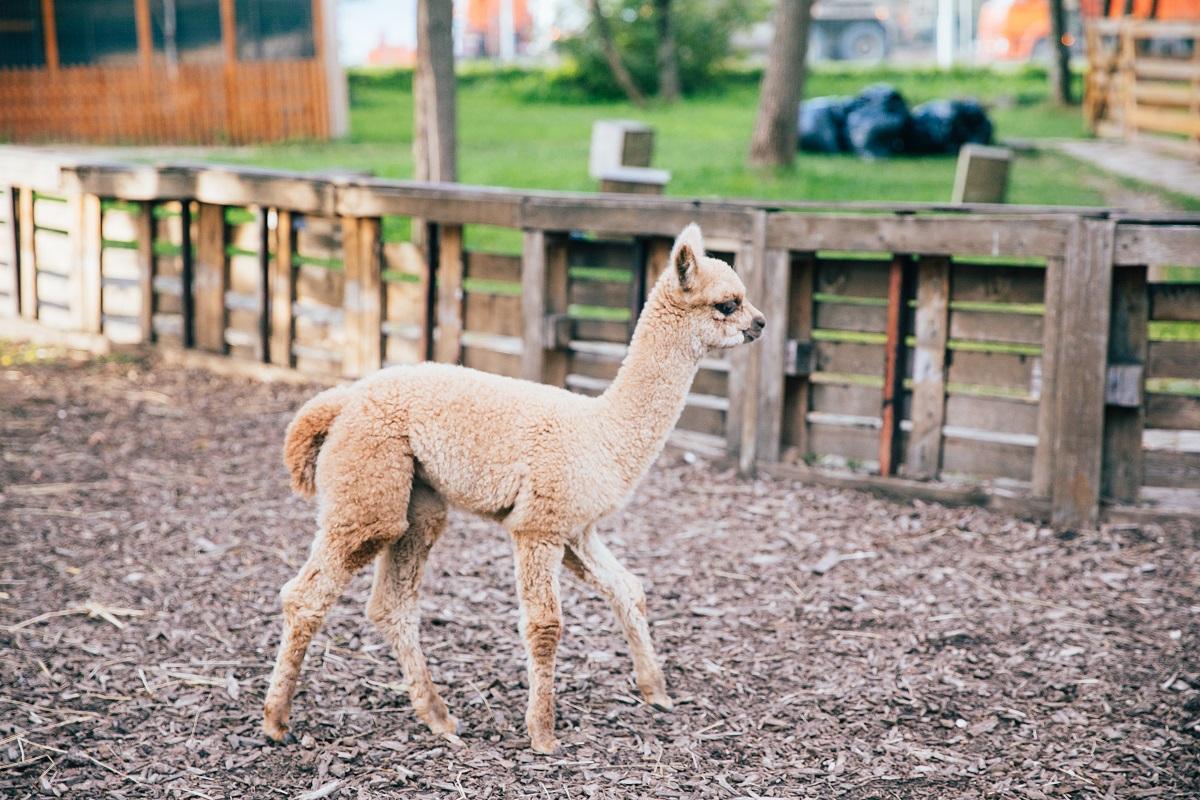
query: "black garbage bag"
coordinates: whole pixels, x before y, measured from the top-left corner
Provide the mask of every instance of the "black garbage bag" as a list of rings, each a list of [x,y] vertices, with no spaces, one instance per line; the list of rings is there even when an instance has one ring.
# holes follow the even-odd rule
[[[983,107],[975,100],[933,100],[912,109],[907,150],[915,154],[929,154],[956,153],[965,143],[990,144],[992,140],[993,126]]]
[[[864,89],[847,107],[846,122],[847,137],[852,151],[864,158],[886,158],[904,151],[910,122],[910,114],[902,95],[891,85],[879,84]]]
[[[841,153],[849,149],[846,131],[846,108],[853,101],[849,97],[819,97],[804,101],[800,105],[798,120],[798,148],[803,151],[823,153]]]

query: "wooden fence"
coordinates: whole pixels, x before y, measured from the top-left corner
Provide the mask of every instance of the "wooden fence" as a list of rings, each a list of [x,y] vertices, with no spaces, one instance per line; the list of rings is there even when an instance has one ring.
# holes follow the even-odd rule
[[[0,276],[0,335],[34,336],[52,329],[116,343],[144,343],[253,364],[277,365],[324,378],[354,378],[379,367],[432,358],[597,393],[614,377],[644,296],[666,260],[672,237],[690,220],[701,224],[711,249],[734,264],[769,321],[763,341],[703,361],[676,435],[676,442],[705,453],[731,457],[742,467],[949,501],[987,502],[1075,526],[1093,524],[1103,509],[1134,513],[1200,497],[1200,215],[1131,216],[1099,209],[908,205],[807,206],[557,193],[289,174],[238,168],[67,162],[12,148],[0,152]],[[405,240],[413,225],[420,225],[425,251]]]
[[[1085,33],[1089,67],[1085,83],[1084,113],[1092,132],[1129,138],[1149,138],[1151,142],[1200,159],[1200,22],[1107,19],[1088,21]]]

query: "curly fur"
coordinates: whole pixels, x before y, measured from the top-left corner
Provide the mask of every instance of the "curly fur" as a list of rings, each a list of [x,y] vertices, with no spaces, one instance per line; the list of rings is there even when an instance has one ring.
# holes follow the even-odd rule
[[[444,528],[447,504],[503,522],[513,541],[522,638],[527,650],[530,694],[526,720],[534,750],[554,752],[554,676],[556,648],[563,631],[558,577],[563,565],[609,600],[630,644],[639,688],[647,702],[663,710],[672,707],[650,638],[642,583],[619,563],[593,530],[596,521],[620,508],[661,451],[678,418],[701,358],[714,348],[726,348],[757,338],[765,323],[730,266],[705,254],[700,230],[693,224],[681,233],[641,315],[626,358],[611,386],[599,398],[443,363],[387,368],[350,386],[322,392],[301,408],[288,431],[284,457],[297,492],[319,496],[319,530],[308,562],[283,589],[284,633],[265,704],[264,729],[272,739],[285,738],[292,697],[305,650],[329,608],[359,567],[378,559],[369,615],[395,649],[416,712],[435,733],[450,735],[457,729],[429,675],[418,641],[417,592],[425,557]]]

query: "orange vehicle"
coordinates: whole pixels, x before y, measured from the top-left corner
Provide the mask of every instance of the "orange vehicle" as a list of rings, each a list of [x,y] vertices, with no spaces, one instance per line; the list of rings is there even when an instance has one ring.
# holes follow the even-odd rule
[[[1048,0],[987,0],[980,8],[978,27],[978,44],[980,57],[985,60],[1021,61],[1048,58],[1050,50],[1050,20]],[[1133,0],[1130,17],[1149,18],[1153,10],[1154,18],[1162,20],[1200,20],[1200,0]],[[1067,1],[1069,47],[1081,38],[1080,13],[1085,18],[1125,16],[1126,0],[1080,0],[1074,3]]]

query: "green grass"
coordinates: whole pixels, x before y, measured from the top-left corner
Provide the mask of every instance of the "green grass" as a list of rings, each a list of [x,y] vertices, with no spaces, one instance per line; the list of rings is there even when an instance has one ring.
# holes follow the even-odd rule
[[[899,158],[884,162],[866,162],[855,157],[800,154],[793,169],[755,170],[745,164],[759,89],[753,75],[733,75],[702,94],[674,105],[639,108],[620,102],[572,103],[530,99],[529,85],[539,75],[507,72],[463,76],[458,91],[460,180],[465,183],[585,191],[597,188],[586,172],[591,124],[599,118],[633,118],[656,127],[655,166],[672,171],[668,195],[802,200],[948,201],[955,167],[954,157]],[[411,178],[412,97],[410,75],[402,72],[356,72],[351,77],[351,133],[346,141],[219,149],[208,154],[212,160],[299,170],[338,168],[371,171],[380,177]],[[976,96],[990,105],[999,138],[1084,135],[1080,110],[1056,108],[1046,101],[1046,81],[1037,71],[991,72],[980,70],[889,70],[819,69],[810,78],[806,95],[849,94],[882,79],[897,85],[913,105],[937,97]],[[1106,201],[1095,175],[1062,155],[1022,155],[1013,166],[1009,199],[1012,203],[1102,205]],[[405,231],[388,229],[388,238],[404,238]]]

